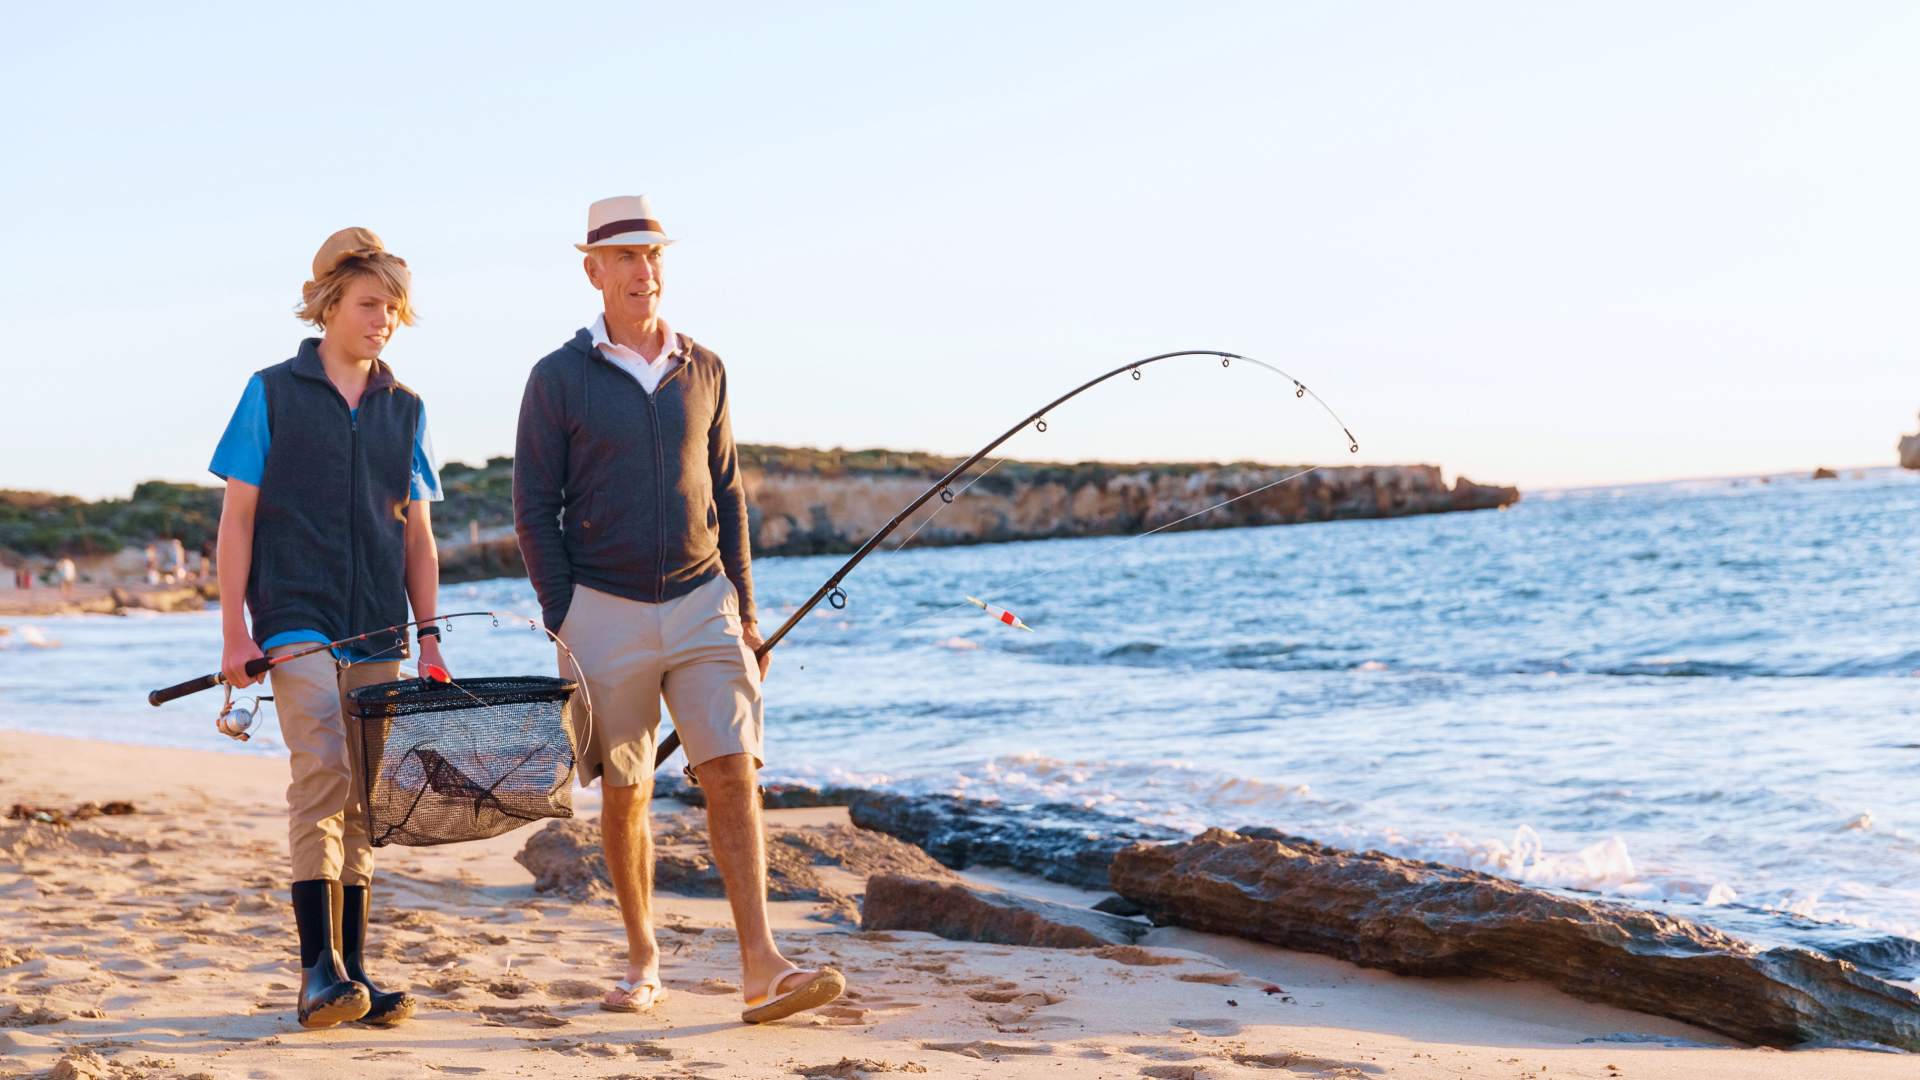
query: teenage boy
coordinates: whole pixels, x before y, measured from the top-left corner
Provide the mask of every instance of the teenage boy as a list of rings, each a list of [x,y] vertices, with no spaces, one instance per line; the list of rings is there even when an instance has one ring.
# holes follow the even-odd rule
[[[845,990],[844,978],[834,969],[804,970],[786,962],[770,933],[757,769],[762,763],[762,678],[752,591],[747,507],[730,426],[726,372],[717,356],[669,328],[659,314],[665,234],[643,195],[597,201],[589,209],[584,268],[604,307],[592,324],[534,366],[523,396],[514,466],[516,531],[545,618],[580,663],[594,705],[590,737],[580,754],[580,782],[601,779],[603,844],[628,940],[626,974],[601,1003],[609,1011],[642,1012],[665,998],[650,915],[652,860],[648,813],[662,694],[706,800],[712,853],[731,904],[743,967],[744,1021],[758,1023],[826,1004]]]
[[[276,657],[407,622],[435,617],[439,569],[428,504],[441,498],[422,401],[378,358],[400,324],[413,324],[409,270],[371,231],[354,228],[331,235],[316,256],[298,315],[325,335],[302,340],[297,356],[253,374],[209,467],[226,485],[218,548],[224,649],[222,668],[232,686],[248,686],[247,662],[265,655]],[[397,679],[409,643],[404,629],[279,663],[271,670],[271,687],[293,774],[288,796],[293,901],[303,970],[297,1005],[300,1025],[316,1029],[354,1020],[390,1025],[411,1016],[416,1002],[405,992],[381,992],[363,966],[373,864],[365,817],[365,778],[359,775],[345,720],[346,694],[359,687]],[[420,662],[443,667],[435,626],[419,630]]]

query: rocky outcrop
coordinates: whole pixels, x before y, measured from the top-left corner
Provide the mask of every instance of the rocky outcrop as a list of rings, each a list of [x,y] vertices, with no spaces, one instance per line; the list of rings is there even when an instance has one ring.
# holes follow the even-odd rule
[[[865,931],[906,930],[930,932],[947,939],[1048,948],[1094,948],[1130,944],[1151,929],[1150,925],[1086,909],[1043,901],[951,881],[928,880],[889,874],[870,878],[862,908],[861,926]]]
[[[1520,499],[1516,488],[1479,485],[1460,477],[1449,489],[1436,466],[1314,467],[1290,481],[1250,494],[1300,471],[1300,467],[1178,464],[1052,466],[1009,462],[982,477],[950,505],[932,500],[898,531],[902,542],[918,528],[915,545],[934,546],[1058,537],[1133,534],[1169,525],[1178,530],[1285,524],[1505,507]],[[865,471],[786,468],[771,463],[742,471],[751,505],[751,527],[755,555],[819,554],[853,551],[944,472],[942,468]]]
[[[1185,844],[1132,846],[1118,853],[1110,871],[1114,887],[1160,923],[1257,940],[1410,975],[1538,979],[1577,997],[1685,1021],[1751,1043],[1785,1047],[1825,1040],[1864,1040],[1906,1050],[1920,1050],[1920,995],[1863,973],[1852,964],[1793,947],[1764,950],[1714,929],[1609,902],[1576,900],[1474,872],[1435,864],[1242,835],[1215,829]]]
[[[820,902],[842,921],[855,921],[863,881],[873,874],[899,874],[941,882],[959,880],[919,849],[884,835],[840,825],[796,827],[767,827],[768,899]],[[533,834],[514,859],[535,875],[535,892],[562,895],[580,901],[605,901],[613,896],[598,820],[562,819]],[[657,888],[687,896],[724,897],[724,886],[710,859],[708,835],[698,815],[684,814],[654,823],[654,878]]]
[[[111,597],[116,610],[147,610],[166,613],[205,610],[206,598],[198,587],[159,588],[137,589],[115,586],[111,590]],[[218,597],[217,584],[213,587],[214,599]]]
[[[1920,470],[1920,434],[1903,436],[1897,443],[1897,449],[1900,466],[1906,469],[1915,469]]]
[[[1287,467],[1242,463],[1045,464],[1007,461],[955,484],[955,502],[930,501],[889,541],[897,544],[913,534],[915,546],[940,546],[1061,537],[1133,534],[1167,525],[1179,530],[1255,526],[1497,508],[1519,501],[1519,490],[1458,479],[1448,488],[1437,466]],[[850,553],[962,459],[884,450],[820,450],[741,444],[737,450],[749,506],[751,542],[755,556]],[[511,458],[493,458],[482,469],[451,462],[441,471],[448,498],[436,511],[442,581],[451,582],[526,574],[511,524]],[[1252,493],[1305,469],[1287,482]]]
[[[445,583],[485,580],[502,577],[526,577],[527,571],[516,535],[510,526],[481,532],[477,539],[442,541],[438,547],[440,580]]]
[[[918,846],[944,866],[957,870],[973,865],[1005,866],[1084,889],[1109,889],[1109,867],[1117,853],[1142,840],[1167,841],[1183,839],[1187,834],[1064,804],[1012,807],[949,796],[910,796],[862,790],[848,802],[850,818],[860,828],[884,833]]]

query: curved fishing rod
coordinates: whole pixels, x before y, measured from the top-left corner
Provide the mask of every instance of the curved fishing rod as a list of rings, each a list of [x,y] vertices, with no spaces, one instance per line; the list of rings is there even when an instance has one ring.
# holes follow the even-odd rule
[[[1274,366],[1239,354],[1214,350],[1182,350],[1153,356],[1126,364],[1086,382],[1040,408],[964,460],[904,508],[870,538],[831,577],[772,634],[755,651],[756,659],[763,657],[825,598],[836,610],[846,607],[846,593],[839,587],[844,578],[910,516],[937,494],[950,504],[954,499],[949,486],[970,468],[1030,424],[1043,433],[1046,429],[1045,416],[1057,407],[1103,382],[1130,371],[1137,381],[1140,367],[1160,360],[1188,356],[1216,356],[1225,368],[1234,360],[1243,360],[1266,369],[1294,383],[1297,398],[1311,395],[1341,429],[1349,443],[1349,451],[1357,454],[1359,447],[1350,430],[1326,402],[1297,379]],[[656,753],[656,770],[681,746],[677,729],[662,741]]]

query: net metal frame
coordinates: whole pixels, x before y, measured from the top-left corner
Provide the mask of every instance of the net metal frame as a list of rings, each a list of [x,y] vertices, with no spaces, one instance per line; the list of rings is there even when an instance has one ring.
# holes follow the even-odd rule
[[[409,679],[358,688],[349,695],[349,712],[355,719],[353,735],[360,760],[368,834],[372,845],[430,846],[493,837],[543,818],[572,817],[571,790],[580,752],[571,720],[573,694],[585,689],[583,683],[545,676],[496,676],[449,682]]]

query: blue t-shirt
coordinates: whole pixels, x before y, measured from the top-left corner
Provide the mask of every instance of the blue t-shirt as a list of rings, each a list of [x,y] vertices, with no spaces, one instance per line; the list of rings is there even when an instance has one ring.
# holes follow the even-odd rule
[[[215,450],[208,469],[221,480],[235,479],[257,487],[261,484],[271,441],[263,379],[257,374],[250,379],[238,405]],[[410,495],[412,500],[441,501],[444,497],[439,480],[423,403],[416,429],[411,466]],[[317,630],[294,630],[275,634],[262,644],[263,650],[294,643],[324,643],[331,639]],[[344,646],[333,650],[337,658],[350,663],[376,659]],[[357,419],[357,408],[350,414]]]

